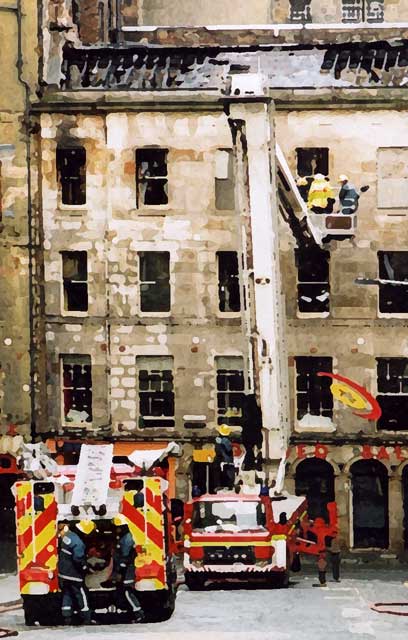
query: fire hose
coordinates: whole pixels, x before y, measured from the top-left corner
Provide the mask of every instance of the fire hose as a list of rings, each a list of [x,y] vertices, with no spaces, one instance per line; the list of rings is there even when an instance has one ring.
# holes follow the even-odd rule
[[[12,601],[0,604],[0,614],[15,610],[21,609],[22,605],[22,601],[20,599],[18,600]],[[14,630],[7,629],[0,626],[0,638],[14,637],[18,635],[18,631]]]
[[[378,613],[383,613],[391,615],[401,616],[408,617],[408,612],[399,611],[395,611],[390,609],[382,609],[382,607],[408,607],[408,602],[388,602],[386,603],[376,603],[369,608]]]

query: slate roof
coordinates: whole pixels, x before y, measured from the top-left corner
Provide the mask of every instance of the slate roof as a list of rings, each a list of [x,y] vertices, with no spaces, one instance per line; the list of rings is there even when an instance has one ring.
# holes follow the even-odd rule
[[[218,89],[226,86],[227,78],[231,73],[254,72],[261,70],[268,76],[270,88],[329,87],[399,87],[408,83],[408,39],[399,41],[355,42],[319,46],[301,45],[239,48],[138,46],[124,47],[89,47],[77,48],[67,45],[64,50],[63,71],[65,78],[61,89],[70,90],[92,89],[99,90],[131,90]]]

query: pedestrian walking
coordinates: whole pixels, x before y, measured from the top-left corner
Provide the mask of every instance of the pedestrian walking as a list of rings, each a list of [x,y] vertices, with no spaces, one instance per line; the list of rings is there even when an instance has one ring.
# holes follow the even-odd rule
[[[77,612],[80,619],[83,624],[90,624],[93,622],[88,602],[88,593],[85,584],[85,578],[88,568],[86,560],[86,545],[84,540],[95,528],[94,522],[87,520],[81,520],[81,521],[62,531],[63,535],[60,539],[58,562],[58,571],[59,581],[62,597],[62,604],[61,608],[64,625],[71,625],[73,620],[74,613]]]
[[[127,518],[122,514],[117,514],[113,519],[113,523],[117,530],[117,541],[113,556],[113,570],[111,579],[101,585],[104,587],[112,586],[113,583],[116,587],[115,598],[115,603],[117,612],[127,611],[132,613],[134,622],[142,622],[144,619],[144,614],[136,594],[135,585],[135,565],[136,551],[133,537],[129,530]]]
[[[327,548],[329,553],[332,576],[335,582],[340,582],[341,551],[337,535],[333,536],[334,537],[329,537],[328,542]]]

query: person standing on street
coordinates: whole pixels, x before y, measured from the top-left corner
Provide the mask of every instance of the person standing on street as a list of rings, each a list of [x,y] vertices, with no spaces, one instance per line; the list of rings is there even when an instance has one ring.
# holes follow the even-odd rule
[[[87,536],[96,528],[94,522],[87,520],[82,520],[64,531],[60,541],[58,564],[58,571],[59,581],[62,597],[62,606],[61,608],[64,625],[71,625],[74,612],[77,611],[80,619],[83,624],[92,624],[91,612],[89,608],[87,590],[85,586],[85,578],[88,568],[86,560],[86,546],[83,538]]]
[[[113,569],[112,578],[108,582],[116,585],[116,594],[115,598],[117,611],[127,611],[133,613],[133,622],[142,622],[145,618],[135,590],[135,565],[136,551],[133,537],[129,530],[127,518],[122,514],[117,514],[113,519],[113,523],[116,527],[117,531],[117,541],[113,556]],[[108,586],[108,583],[102,583],[102,586]]]
[[[329,552],[331,568],[333,578],[335,582],[340,582],[340,572],[341,556],[341,552],[339,543],[337,535],[329,538],[327,547]]]

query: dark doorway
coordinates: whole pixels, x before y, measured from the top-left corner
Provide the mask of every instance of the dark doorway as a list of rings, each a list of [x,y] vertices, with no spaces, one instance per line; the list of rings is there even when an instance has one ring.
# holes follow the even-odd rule
[[[389,540],[388,497],[388,475],[386,467],[377,460],[361,460],[354,463],[351,467],[352,508],[353,516],[353,548],[388,548]]]
[[[0,573],[8,573],[16,571],[16,535],[15,512],[14,513],[15,501],[11,489],[18,477],[14,474],[2,473],[0,476],[0,547],[1,551],[0,556]]]
[[[402,483],[403,510],[403,531],[404,549],[408,549],[408,465],[406,465],[403,470],[401,479]]]
[[[308,503],[308,513],[311,519],[318,517],[324,518],[328,522],[329,518],[327,508],[327,503],[335,501],[334,476],[333,467],[325,460],[317,458],[310,458],[300,462],[296,469],[295,486],[296,495],[302,495],[306,496]]]

